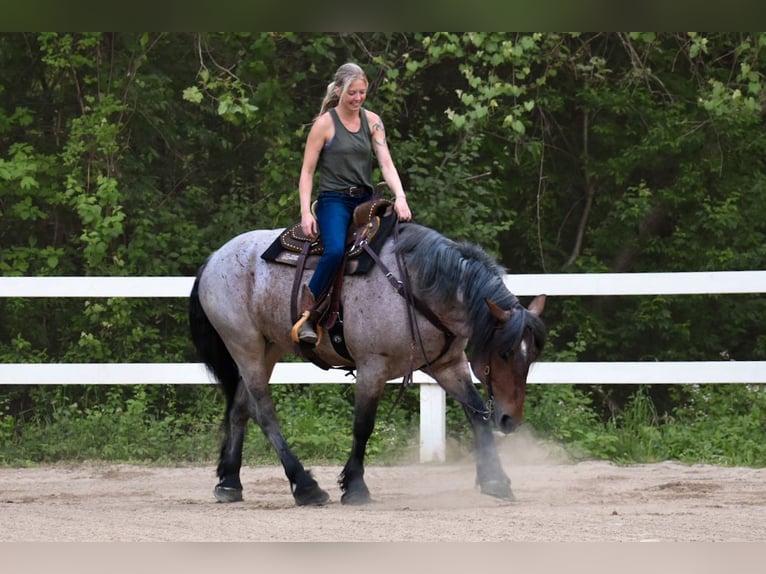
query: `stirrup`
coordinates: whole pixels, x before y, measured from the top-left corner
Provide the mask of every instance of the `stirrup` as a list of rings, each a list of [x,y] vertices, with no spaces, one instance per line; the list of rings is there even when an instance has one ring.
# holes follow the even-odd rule
[[[305,310],[300,318],[291,329],[291,337],[294,343],[298,344],[301,343],[299,332],[301,328],[309,319],[311,314],[309,310]],[[315,330],[317,335],[317,339],[314,345],[317,346],[321,343],[323,334],[323,330],[318,324]]]
[[[309,320],[310,314],[310,310],[305,310],[302,315],[300,319],[294,324],[291,330],[291,337],[293,342],[297,344],[301,342],[299,334],[300,328]]]

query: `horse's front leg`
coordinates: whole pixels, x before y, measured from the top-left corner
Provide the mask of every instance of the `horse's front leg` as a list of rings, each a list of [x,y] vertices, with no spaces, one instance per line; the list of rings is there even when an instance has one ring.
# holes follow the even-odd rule
[[[342,492],[341,503],[355,505],[368,503],[371,499],[369,490],[364,480],[364,458],[368,441],[373,431],[380,398],[385,386],[385,380],[368,383],[361,375],[357,377],[355,391],[355,401],[353,431],[353,443],[350,456],[340,475],[338,482]]]
[[[462,405],[472,426],[474,435],[477,470],[477,480],[482,493],[508,500],[515,500],[512,492],[510,479],[503,470],[490,424],[488,413],[479,411],[473,406]]]
[[[513,500],[514,498],[510,485],[511,481],[503,469],[492,432],[489,413],[486,405],[481,395],[473,382],[466,362],[466,364],[452,365],[437,372],[435,377],[441,386],[462,405],[473,430],[478,483],[482,493],[504,499]]]

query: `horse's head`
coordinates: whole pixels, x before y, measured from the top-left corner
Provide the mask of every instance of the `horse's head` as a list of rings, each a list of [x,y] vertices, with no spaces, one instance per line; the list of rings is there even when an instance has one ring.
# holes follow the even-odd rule
[[[484,386],[492,404],[494,419],[498,429],[507,434],[515,430],[522,421],[527,377],[531,365],[539,356],[545,343],[546,335],[545,327],[540,319],[545,303],[546,295],[540,295],[531,302],[527,309],[519,305],[509,310],[503,309],[490,300],[486,301],[495,324],[495,330],[487,346],[472,358],[471,365],[475,374]]]

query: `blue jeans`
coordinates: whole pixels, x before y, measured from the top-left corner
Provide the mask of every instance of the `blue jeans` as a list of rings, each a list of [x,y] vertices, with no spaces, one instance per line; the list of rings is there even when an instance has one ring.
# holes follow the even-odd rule
[[[316,207],[316,217],[324,249],[314,274],[309,283],[309,287],[314,296],[318,297],[327,289],[343,259],[345,252],[345,244],[349,226],[355,208],[362,203],[371,199],[372,193],[356,196],[351,196],[345,193],[333,192],[323,192],[319,195]]]

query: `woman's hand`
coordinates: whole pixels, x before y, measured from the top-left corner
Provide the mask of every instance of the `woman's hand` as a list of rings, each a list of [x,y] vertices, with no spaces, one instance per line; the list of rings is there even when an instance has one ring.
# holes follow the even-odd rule
[[[395,199],[394,206],[395,211],[401,221],[409,221],[413,218],[405,196],[403,195],[397,195]]]
[[[315,217],[310,213],[306,214],[302,214],[301,221],[301,227],[304,234],[314,240],[318,237],[318,226]]]

